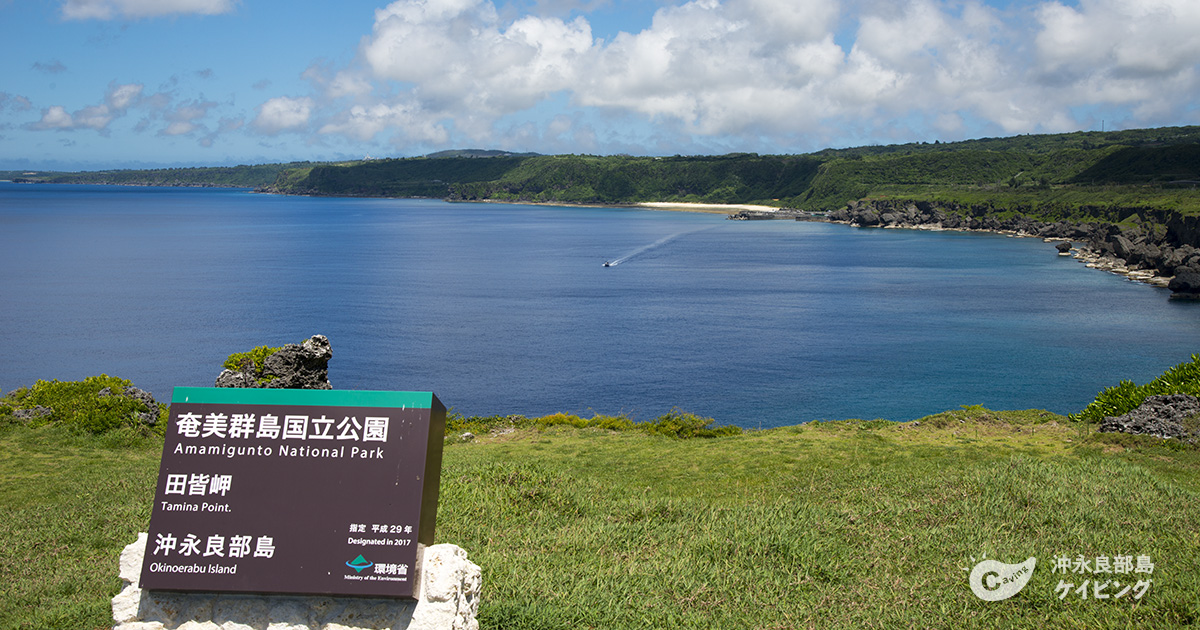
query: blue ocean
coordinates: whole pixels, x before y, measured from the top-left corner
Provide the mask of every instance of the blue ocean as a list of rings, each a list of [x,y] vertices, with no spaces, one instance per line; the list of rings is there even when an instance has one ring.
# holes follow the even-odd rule
[[[848,418],[907,420],[966,405],[1076,413],[1102,389],[1125,379],[1143,383],[1200,350],[1200,304],[1168,301],[1168,292],[1085,267],[1042,241],[996,235],[873,229],[790,221],[728,221],[721,215],[631,209],[447,203],[442,201],[281,197],[239,190],[0,184],[0,320],[4,333],[0,385],[5,392],[41,379],[75,380],[100,372],[128,379],[167,402],[174,386],[211,386],[226,355],[260,345],[283,345],[324,333],[333,345],[330,378],[335,388],[434,391],[451,410],[468,415],[625,414],[642,421],[676,408],[749,428]]]

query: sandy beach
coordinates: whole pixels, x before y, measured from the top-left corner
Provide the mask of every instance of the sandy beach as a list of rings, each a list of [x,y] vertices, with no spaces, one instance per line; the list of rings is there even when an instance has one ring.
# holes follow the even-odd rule
[[[635,206],[663,210],[668,210],[728,214],[741,211],[777,212],[779,208],[770,206],[746,204],[714,204],[671,202],[640,202]]]

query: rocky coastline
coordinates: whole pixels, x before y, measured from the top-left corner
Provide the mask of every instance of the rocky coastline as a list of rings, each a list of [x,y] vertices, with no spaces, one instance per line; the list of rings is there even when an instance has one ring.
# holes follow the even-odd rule
[[[860,227],[969,231],[981,231],[1021,237],[1036,237],[1051,242],[1059,241],[1059,253],[1068,253],[1089,267],[1121,275],[1132,280],[1170,289],[1173,299],[1200,299],[1200,217],[1186,217],[1174,212],[1142,208],[1110,209],[1108,213],[1123,218],[1124,225],[1102,220],[1045,222],[1015,211],[1007,213],[987,205],[968,206],[952,203],[873,200],[853,202],[825,216],[826,221]],[[1071,243],[1067,249],[1060,243]]]

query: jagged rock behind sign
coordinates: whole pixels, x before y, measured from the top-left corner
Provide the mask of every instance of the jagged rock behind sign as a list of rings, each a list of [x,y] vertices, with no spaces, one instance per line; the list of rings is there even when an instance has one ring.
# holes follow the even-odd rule
[[[119,394],[113,392],[111,388],[106,387],[98,392],[98,396],[102,398],[112,396],[123,396],[127,398],[131,398],[147,406],[147,412],[138,412],[135,414],[138,420],[147,425],[152,426],[156,424],[158,419],[158,404],[150,393],[135,387],[130,386],[125,388],[123,392]]]
[[[315,335],[301,344],[287,344],[263,360],[261,367],[248,362],[239,370],[226,369],[216,378],[215,387],[221,387],[311,389],[333,389],[328,377],[328,362],[332,356],[331,344],[324,335]]]
[[[1099,427],[1100,432],[1120,432],[1164,438],[1176,438],[1193,444],[1200,436],[1200,398],[1182,394],[1148,396],[1141,406],[1122,416],[1104,418]]]

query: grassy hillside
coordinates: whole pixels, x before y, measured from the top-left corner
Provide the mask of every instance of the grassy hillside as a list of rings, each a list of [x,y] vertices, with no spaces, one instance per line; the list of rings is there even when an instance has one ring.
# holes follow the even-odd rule
[[[1078,428],[1042,412],[997,413],[976,408],[923,419],[920,425],[854,422],[813,424],[713,440],[680,441],[574,430],[524,431],[448,449],[440,539],[460,542],[486,570],[481,622],[487,628],[802,627],[858,628],[925,627],[1171,627],[1191,622],[1200,612],[1200,544],[1194,534],[1200,511],[1188,505],[1197,495],[1195,454],[1092,445]],[[1137,603],[1056,597],[1055,556],[1146,555],[1157,559],[1153,597]],[[1034,555],[1042,564],[1028,587],[1014,599],[989,605],[968,591],[965,570],[984,555],[1013,563]]]
[[[857,628],[934,627],[1174,628],[1200,620],[1200,452],[1163,447],[1157,440],[1096,437],[1087,426],[1042,411],[996,412],[974,407],[902,424],[858,421],[820,423],[706,439],[683,440],[640,431],[581,428],[554,422],[512,428],[499,424],[470,443],[450,439],[444,458],[437,541],[458,543],[484,570],[481,628]],[[109,600],[121,586],[115,572],[120,549],[147,527],[162,441],[151,437],[76,435],[51,425],[0,431],[0,572],[7,581],[0,599],[0,628],[102,628],[110,623]],[[1147,555],[1155,564],[1151,587],[1142,599],[1099,600],[1055,593],[1060,578],[1079,585],[1086,576],[1052,572],[1055,557]],[[1013,599],[988,604],[970,593],[965,570],[984,556],[1010,562],[1039,558],[1031,583]]]
[[[833,209],[853,200],[875,197],[918,198],[931,201],[951,201],[966,205],[986,202],[1005,207],[1024,205],[1029,207],[1146,206],[1179,210],[1187,214],[1200,214],[1200,195],[1196,185],[1200,180],[1200,144],[1133,147],[1112,146],[1090,149],[1070,148],[1041,153],[1009,150],[993,151],[970,149],[951,151],[841,158],[826,161],[807,196],[794,200],[796,207],[815,210]]]
[[[1055,152],[1066,149],[1102,149],[1115,146],[1159,146],[1200,143],[1200,126],[1186,126],[1100,132],[1092,131],[1055,134],[1022,135],[1006,137],[983,138],[947,143],[933,142],[920,142],[894,145],[857,147],[842,149],[827,149],[814,154],[827,157],[851,157],[855,156],[943,152],[961,150],[1012,151],[1040,154]]]
[[[1124,413],[1149,395],[1200,388],[1200,354],[1143,386],[1125,382],[1106,390],[1078,417],[1065,417],[1038,410],[995,412],[976,405],[907,423],[849,420],[743,432],[679,410],[640,424],[623,417],[449,418],[443,463],[437,541],[461,545],[484,570],[481,628],[867,628],[930,627],[1176,628],[1200,621],[1200,448],[1174,440],[1094,432],[1098,415]],[[102,628],[110,625],[110,600],[122,586],[117,574],[118,553],[148,525],[162,446],[163,422],[146,423],[128,404],[95,404],[101,387],[129,393],[129,382],[101,375],[78,382],[41,381],[0,398],[0,621],[0,628]],[[1011,563],[1038,558],[1030,583],[1012,599],[986,603],[972,594],[966,572],[984,557]],[[1155,565],[1150,573],[1083,573],[1054,568],[1062,563],[1142,557]],[[1108,599],[1096,599],[1084,581],[1104,582]],[[1110,583],[1145,584],[1137,598]],[[22,418],[19,409],[45,412]]]

